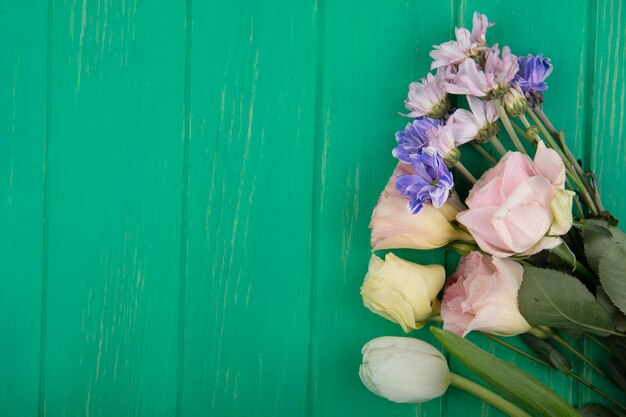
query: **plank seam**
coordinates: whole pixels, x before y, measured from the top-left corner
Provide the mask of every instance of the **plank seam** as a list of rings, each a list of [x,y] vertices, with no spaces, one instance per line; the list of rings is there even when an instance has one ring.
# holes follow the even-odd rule
[[[321,186],[318,179],[322,177],[322,155],[324,116],[324,52],[324,22],[325,0],[315,0],[314,11],[317,15],[316,57],[315,90],[314,104],[315,108],[315,119],[313,148],[313,172],[311,189],[312,195],[311,228],[310,240],[311,256],[310,275],[309,334],[307,380],[307,389],[306,394],[307,398],[306,411],[309,417],[314,416],[315,384],[315,362],[314,341],[318,338],[315,323],[315,316],[317,300],[318,248],[319,237],[317,228],[322,209],[320,192]]]
[[[597,61],[596,44],[598,9],[598,0],[589,0],[588,8],[589,6],[587,21],[587,43],[588,47],[587,52],[586,61],[585,94],[586,94],[584,103],[585,109],[585,130],[583,156],[583,161],[585,169],[591,169],[593,148],[593,124],[594,115],[593,106],[595,78],[595,73]]]
[[[49,187],[47,177],[48,160],[50,139],[51,121],[52,61],[52,39],[53,5],[52,0],[48,0],[47,5],[47,35],[46,56],[45,119],[43,143],[43,199],[42,222],[42,255],[41,290],[40,313],[40,329],[38,399],[38,415],[41,417],[45,416],[45,388],[47,320],[48,277],[49,237],[48,205],[49,197]]]
[[[185,352],[185,306],[187,271],[188,249],[187,235],[188,231],[188,208],[189,186],[189,144],[191,136],[191,114],[190,110],[191,80],[191,41],[192,19],[192,0],[186,0],[185,5],[185,62],[183,87],[184,91],[183,116],[183,160],[181,178],[181,216],[179,273],[180,279],[179,307],[178,316],[178,339],[177,343],[178,359],[176,409],[176,416],[182,416],[183,408]]]

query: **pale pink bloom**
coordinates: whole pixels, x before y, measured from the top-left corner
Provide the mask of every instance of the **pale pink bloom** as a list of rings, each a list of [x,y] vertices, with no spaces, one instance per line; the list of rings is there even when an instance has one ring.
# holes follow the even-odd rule
[[[394,188],[397,174],[414,174],[410,165],[399,163],[379,199],[378,203],[374,209],[369,227],[372,229],[371,238],[371,243],[373,250],[402,248],[426,250],[442,247],[454,240],[471,240],[471,236],[455,227],[451,224],[459,210],[459,203],[455,202],[455,198],[450,198],[443,206],[438,209],[429,204],[425,204],[417,214],[411,214],[407,209],[407,198]]]
[[[429,145],[426,150],[432,152],[438,152],[441,157],[445,159],[448,154],[456,149],[458,144],[453,133],[452,125],[449,121],[446,125],[433,127],[426,132],[426,135],[429,141]]]
[[[520,313],[518,305],[518,294],[523,278],[523,267],[513,260],[497,258],[474,251],[462,258],[457,269],[453,275],[449,277],[447,287],[444,293],[441,309],[441,316],[444,322],[443,328],[464,336],[473,330],[486,332],[503,336],[511,336],[526,332],[530,329],[530,325]]]
[[[469,209],[458,214],[456,219],[467,228],[481,249],[486,252],[499,257],[507,257],[515,255],[529,255],[558,246],[561,242],[560,236],[568,231],[572,223],[572,198],[574,193],[564,190],[565,169],[562,161],[554,150],[546,148],[543,143],[539,142],[534,161],[527,156],[518,152],[508,152],[495,167],[487,170],[473,187],[465,201]]]
[[[471,112],[463,109],[456,110],[447,122],[452,125],[453,133],[454,137],[460,142],[464,143],[478,138],[480,133],[494,131],[493,127],[498,119],[498,114],[495,105],[492,101],[484,101],[473,96],[467,96]]]
[[[442,126],[436,126],[426,131],[426,135],[429,141],[429,146],[425,150],[432,153],[437,152],[443,159],[447,166],[451,166],[459,159],[460,153],[457,148],[465,143],[469,142],[473,138],[465,138],[455,135],[455,128],[453,119],[449,119],[447,124]]]
[[[516,56],[512,55],[509,46],[502,47],[502,57],[500,57],[500,51],[496,46],[486,53],[486,60],[484,70],[471,58],[465,59],[460,66],[455,78],[451,81],[447,81],[442,85],[445,91],[452,94],[460,94],[471,95],[479,97],[491,96],[498,93],[502,94],[507,90],[519,67]]]
[[[471,40],[474,42],[485,45],[486,43],[486,32],[488,28],[493,26],[495,22],[489,22],[487,16],[479,13],[476,10],[473,15],[473,25],[471,35]]]
[[[473,18],[473,25],[472,32],[465,28],[455,28],[456,41],[451,41],[443,43],[439,45],[432,45],[435,49],[430,52],[430,56],[434,60],[431,65],[431,69],[462,63],[467,58],[476,56],[486,49],[486,40],[485,35],[488,28],[493,26],[493,22],[489,23],[486,16],[475,12]]]
[[[409,85],[409,90],[408,97],[405,101],[405,106],[411,112],[404,116],[415,118],[422,116],[428,116],[432,118],[440,118],[449,110],[449,104],[446,92],[442,89],[441,84],[446,74],[445,70],[441,70],[434,76],[430,73],[419,82],[414,82]]]

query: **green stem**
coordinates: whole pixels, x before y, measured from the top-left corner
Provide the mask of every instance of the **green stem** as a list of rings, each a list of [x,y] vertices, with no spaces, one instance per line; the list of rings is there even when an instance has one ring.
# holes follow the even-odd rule
[[[494,102],[500,118],[508,134],[515,146],[518,151],[524,154],[528,154],[527,153],[515,131],[507,114],[504,108],[500,99],[496,99]]]
[[[477,152],[478,152],[493,165],[495,166],[497,164],[497,160],[492,156],[480,145],[474,142],[471,142],[472,145]]]
[[[626,406],[625,406],[605,393],[595,386],[577,375],[572,373],[571,376],[573,378],[583,385],[597,393],[623,410],[626,410]]]
[[[568,158],[577,171],[580,176],[585,186],[590,193],[594,193],[594,189],[591,184],[586,177],[583,171],[578,162],[570,150],[566,143],[564,139],[556,130],[556,129],[540,107],[537,106],[530,110],[539,118],[539,119],[545,126],[550,133],[559,143],[565,152]]]
[[[589,193],[593,195],[596,206],[599,211],[604,211],[604,209],[598,192],[597,185],[590,182],[584,172],[582,168],[570,150],[564,138],[556,129],[540,107],[536,106],[533,110],[537,116],[559,143],[562,147],[567,155]]]
[[[581,360],[588,365],[599,374],[604,377],[608,379],[607,375],[597,366],[581,353],[579,352],[566,341],[556,333],[553,333],[550,337],[566,349],[573,353],[577,357]]]
[[[458,161],[453,165],[455,169],[455,170],[465,177],[472,185],[478,181],[460,161]]]
[[[584,211],[577,195],[576,198],[573,198],[573,201],[576,206],[580,219],[585,219]],[[570,190],[575,191],[570,179],[566,176],[566,182],[567,186]]]
[[[504,156],[507,152],[507,151],[499,140],[497,136],[495,135],[489,139],[490,144],[491,143],[501,156]]]
[[[576,205],[580,218],[584,218],[584,213],[582,207],[578,198],[573,199],[573,200]],[[531,124],[530,123],[524,114],[520,114],[519,118],[522,122],[522,123],[527,129],[531,128]],[[568,177],[566,174],[566,182],[568,186],[569,189],[574,190],[575,190],[574,186],[573,186],[569,177],[571,174]],[[540,141],[542,139],[541,138],[538,134],[537,137]]]
[[[612,350],[605,344],[601,342],[596,338],[588,334],[586,334],[584,335],[597,345],[608,352],[612,353]]]
[[[495,342],[500,344],[517,353],[539,364],[552,368],[553,367],[549,363],[542,360],[512,345],[497,337],[487,333],[481,333],[485,336]]]
[[[453,386],[467,392],[488,403],[511,417],[531,417],[531,415],[527,413],[517,406],[491,391],[480,385],[472,381],[454,373],[450,373],[451,378],[449,383]]]
[[[524,114],[521,114],[519,117],[523,124],[527,129],[531,127],[531,126],[526,117]]]
[[[506,342],[495,336],[486,333],[482,333],[483,335],[496,342],[521,355],[527,358],[532,360],[537,363],[552,369],[555,369],[551,364],[536,357]],[[563,374],[566,376],[570,376],[588,388],[599,394],[619,407],[626,410],[626,407],[595,386],[574,373],[570,373],[568,374]]]
[[[598,212],[597,207],[591,196],[589,190],[584,183],[587,179],[581,179],[581,176],[576,167],[580,168],[578,164],[575,160],[573,161],[564,154],[561,148],[536,114],[531,109],[527,109],[527,113],[546,138],[549,146],[557,152],[565,164],[566,170],[571,176],[572,180],[578,187],[592,213],[597,216]]]
[[[581,263],[576,259],[572,257],[566,248],[566,244],[562,242],[562,244],[550,250],[550,252],[558,256],[562,260],[576,272],[590,285],[597,286],[599,282],[596,276],[588,269]]]
[[[535,145],[535,140],[530,137],[524,129],[523,129],[516,124],[514,123],[512,123],[512,125],[519,135],[523,137],[527,141],[531,144]]]

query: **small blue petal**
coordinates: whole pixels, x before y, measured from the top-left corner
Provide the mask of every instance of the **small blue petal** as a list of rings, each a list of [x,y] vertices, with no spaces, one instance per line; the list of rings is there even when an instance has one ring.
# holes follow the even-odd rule
[[[398,175],[395,185],[395,188],[410,200],[409,206],[409,211],[414,214],[420,211],[424,203],[429,203],[438,208],[442,206],[447,200],[450,192],[454,185],[452,175],[440,156],[436,153],[429,153],[422,148],[408,156],[416,175]]]
[[[426,134],[427,131],[436,126],[444,125],[442,120],[425,117],[420,117],[408,124],[405,130],[396,133],[396,138],[398,145],[392,151],[393,156],[405,163],[410,163],[411,155],[416,153],[429,144]]]
[[[552,71],[552,66],[549,58],[544,58],[542,54],[535,56],[531,54],[522,57],[518,57],[519,69],[515,77],[515,81],[517,81],[521,89],[527,96],[537,91],[545,91],[548,87],[547,83],[545,83],[545,79],[549,76]]]

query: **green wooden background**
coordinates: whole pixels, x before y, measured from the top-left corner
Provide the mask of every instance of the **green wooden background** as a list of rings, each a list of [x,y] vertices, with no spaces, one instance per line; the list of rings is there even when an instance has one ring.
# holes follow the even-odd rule
[[[0,353],[0,416],[502,416],[478,401],[452,390],[445,398],[421,405],[394,405],[372,395],[358,382],[359,348],[372,337],[400,333],[399,328],[363,308],[358,291],[368,265],[370,213],[395,163],[390,154],[395,132],[407,122],[399,116],[408,85],[427,71],[430,45],[449,39],[454,24],[467,24],[476,8],[497,22],[488,39],[512,46],[514,54],[544,51],[555,63],[545,110],[566,132],[580,156],[600,174],[607,207],[626,219],[624,134],[626,23],[622,0],[523,1],[327,0],[47,0],[0,0]],[[586,390],[474,336],[482,346],[528,369],[575,404],[595,399]],[[418,258],[425,262],[445,262],[444,255],[430,252]],[[577,370],[595,381],[589,370],[577,364]],[[463,157],[472,164],[471,152]]]

